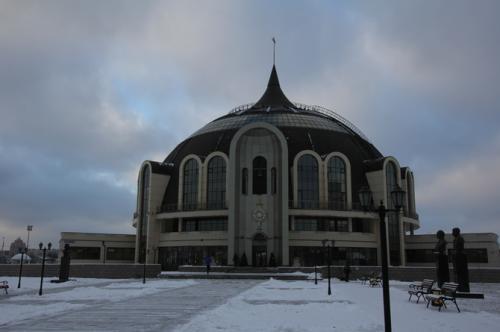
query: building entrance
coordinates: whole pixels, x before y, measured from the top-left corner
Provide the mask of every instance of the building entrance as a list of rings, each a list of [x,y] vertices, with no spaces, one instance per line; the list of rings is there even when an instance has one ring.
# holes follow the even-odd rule
[[[258,267],[267,266],[267,239],[265,235],[261,233],[259,233],[254,236],[252,248],[252,265]]]
[[[266,266],[267,264],[267,247],[265,246],[253,246],[253,254],[252,261],[254,266],[259,267]]]

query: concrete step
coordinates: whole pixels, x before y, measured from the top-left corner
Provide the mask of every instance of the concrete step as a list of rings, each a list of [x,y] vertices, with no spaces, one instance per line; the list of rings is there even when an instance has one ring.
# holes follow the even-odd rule
[[[309,276],[302,274],[296,274],[274,273],[226,273],[216,272],[208,274],[204,273],[174,272],[160,274],[159,278],[174,279],[239,279],[262,280],[266,280],[271,278],[279,280],[307,280]]]

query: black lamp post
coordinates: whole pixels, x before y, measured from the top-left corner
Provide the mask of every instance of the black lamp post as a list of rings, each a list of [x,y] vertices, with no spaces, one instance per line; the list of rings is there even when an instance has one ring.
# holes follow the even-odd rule
[[[17,288],[20,288],[21,286],[21,280],[23,268],[23,266],[24,252],[27,251],[26,249],[21,251],[21,258],[19,272],[18,280],[18,284]]]
[[[102,241],[103,251],[103,264],[106,264],[106,255],[107,253],[105,241]]]
[[[390,301],[389,286],[388,259],[387,256],[387,247],[386,228],[385,217],[387,212],[395,212],[398,214],[403,204],[405,196],[405,192],[398,186],[395,190],[391,192],[391,198],[395,209],[386,209],[382,200],[377,210],[379,217],[379,225],[381,249],[382,267],[382,278],[383,296],[384,310],[385,332],[392,332],[391,321]],[[362,187],[358,193],[362,207],[367,211],[371,210],[374,211],[372,204],[372,193],[368,187]]]
[[[326,248],[327,250],[327,255],[328,275],[327,273],[328,279],[328,295],[331,295],[331,250],[334,245],[334,241],[333,240],[329,240],[326,239],[322,240],[323,248]]]
[[[24,254],[28,255],[28,250],[30,234],[30,230],[31,232],[33,228],[32,224],[27,226],[27,231],[28,233],[26,247],[24,251],[21,251],[21,255],[20,268],[19,273],[18,284],[17,288],[20,288],[21,286],[21,281],[23,266]]]
[[[316,259],[315,261],[314,272],[315,278],[314,276],[315,285],[317,285],[317,268]]]
[[[39,249],[42,250],[43,250],[42,260],[41,277],[39,293],[39,297],[40,296],[42,295],[43,287],[44,269],[45,269],[46,249],[50,250],[52,245],[50,242],[47,245],[47,247],[43,248],[43,244],[41,241],[39,244]]]
[[[147,257],[149,253],[149,249],[144,248],[144,256],[143,273],[143,284],[147,283],[146,282],[146,265]]]

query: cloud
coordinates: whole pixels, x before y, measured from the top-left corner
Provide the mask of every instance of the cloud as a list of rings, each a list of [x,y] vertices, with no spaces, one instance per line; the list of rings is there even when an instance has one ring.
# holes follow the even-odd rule
[[[26,223],[37,223],[33,236],[57,241],[59,231],[130,231],[130,216],[134,209],[137,170],[144,159],[161,160],[182,140],[205,124],[238,105],[257,100],[264,90],[270,70],[272,57],[271,37],[277,37],[277,67],[283,89],[291,100],[332,108],[358,126],[385,155],[393,155],[416,172],[417,206],[425,232],[459,223],[469,230],[497,230],[495,187],[500,181],[495,168],[497,164],[500,94],[500,45],[495,41],[500,32],[497,2],[440,1],[424,4],[403,1],[368,3],[315,1],[282,3],[270,1],[204,3],[196,1],[86,1],[69,3],[64,1],[13,1],[0,4],[0,208],[0,232],[10,239],[24,233]]]

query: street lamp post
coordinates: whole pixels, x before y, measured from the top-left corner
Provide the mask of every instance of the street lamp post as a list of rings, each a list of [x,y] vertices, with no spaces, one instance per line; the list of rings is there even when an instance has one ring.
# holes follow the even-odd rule
[[[23,265],[24,253],[26,250],[26,249],[22,251],[21,252],[21,258],[19,272],[18,280],[18,284],[17,288],[20,288],[21,286],[21,280],[23,268]]]
[[[17,288],[20,288],[21,286],[21,282],[22,272],[23,268],[24,254],[28,255],[29,240],[30,234],[30,230],[31,232],[33,227],[32,225],[28,225],[27,228],[28,235],[27,236],[27,240],[26,247],[24,251],[21,251],[21,256],[20,267],[19,271],[18,284]],[[2,249],[3,251],[3,248]]]
[[[388,266],[387,247],[386,228],[385,217],[387,212],[395,212],[398,214],[403,204],[405,196],[405,192],[398,186],[395,190],[391,192],[391,198],[395,209],[386,209],[382,200],[377,210],[379,217],[379,225],[381,249],[382,267],[382,280],[383,294],[384,312],[385,332],[392,332],[391,321],[390,299],[389,288],[389,277]],[[372,205],[372,193],[367,187],[363,187],[358,193],[361,204],[366,211],[373,210]]]
[[[143,273],[143,284],[147,283],[146,282],[146,265],[147,257],[149,253],[149,249],[144,248],[144,256]]]
[[[26,250],[26,254],[28,254],[29,243],[30,235],[31,230],[32,232],[33,226],[33,225],[27,225],[27,237]]]
[[[106,264],[106,254],[107,254],[105,241],[102,241],[103,251],[103,264]]]
[[[43,288],[43,282],[45,266],[46,252],[47,249],[50,250],[52,245],[50,242],[47,245],[47,247],[43,247],[43,243],[41,241],[39,244],[39,249],[42,250],[43,250],[42,260],[41,275],[40,287],[39,292],[39,296],[43,295],[42,294]]]
[[[322,240],[323,248],[326,248],[327,252],[327,256],[328,272],[327,277],[328,275],[328,295],[331,295],[331,249],[334,245],[334,241],[333,240],[329,240],[326,239]]]
[[[317,284],[317,264],[315,264],[314,268],[315,280],[314,278],[315,284],[316,286]]]

